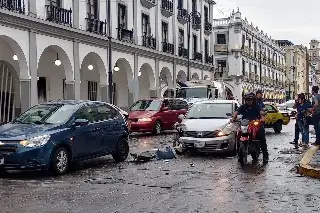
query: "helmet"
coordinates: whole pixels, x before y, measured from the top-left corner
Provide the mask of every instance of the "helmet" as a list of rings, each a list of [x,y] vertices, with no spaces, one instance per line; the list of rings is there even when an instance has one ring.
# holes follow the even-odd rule
[[[262,90],[258,90],[257,89],[256,94],[263,94],[263,91]]]
[[[246,93],[244,97],[245,101],[250,100],[251,100],[255,101],[256,97],[256,95],[252,92],[248,93]]]

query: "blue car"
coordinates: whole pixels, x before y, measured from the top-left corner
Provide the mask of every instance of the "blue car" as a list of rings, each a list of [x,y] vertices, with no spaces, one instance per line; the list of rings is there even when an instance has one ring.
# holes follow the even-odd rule
[[[121,162],[127,158],[129,152],[128,137],[128,131],[124,117],[120,112],[117,107],[103,102],[91,101],[87,101],[63,100],[65,101],[49,102],[37,105],[29,109],[11,122],[0,127],[0,170],[4,171],[9,170],[20,170],[29,169],[33,170],[44,169],[51,170],[57,174],[62,174],[66,172],[71,162],[75,162],[111,154],[115,161]]]

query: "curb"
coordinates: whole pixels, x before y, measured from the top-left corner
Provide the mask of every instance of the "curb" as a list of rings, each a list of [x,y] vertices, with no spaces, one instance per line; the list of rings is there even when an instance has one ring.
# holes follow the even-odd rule
[[[301,159],[297,169],[297,172],[302,175],[307,176],[314,178],[320,179],[320,169],[310,166],[309,164],[316,152],[318,151],[319,147],[320,146],[313,146],[307,150],[303,155],[302,159]]]

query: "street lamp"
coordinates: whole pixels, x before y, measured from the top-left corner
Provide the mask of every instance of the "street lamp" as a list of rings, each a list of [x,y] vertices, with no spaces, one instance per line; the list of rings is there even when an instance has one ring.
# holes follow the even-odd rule
[[[113,69],[114,69],[115,72],[118,72],[120,70],[118,66],[116,65],[118,64],[116,64]]]
[[[17,55],[13,55],[13,60],[16,61],[18,60],[18,56]]]
[[[188,65],[187,76],[187,80],[190,81],[190,38],[191,22],[197,31],[198,30],[201,28],[201,14],[197,11],[193,11],[189,14],[188,15],[187,31],[188,35]]]
[[[91,63],[88,65],[88,69],[91,71],[92,71],[94,67],[93,66]]]
[[[56,66],[60,66],[61,64],[61,62],[58,56],[58,52],[57,54],[57,58],[54,63],[55,63]]]

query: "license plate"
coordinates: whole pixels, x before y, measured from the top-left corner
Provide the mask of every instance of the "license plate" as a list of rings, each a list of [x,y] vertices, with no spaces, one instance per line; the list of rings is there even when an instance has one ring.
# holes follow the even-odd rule
[[[4,163],[4,158],[0,158],[0,165],[3,165]]]
[[[241,141],[243,142],[248,140],[248,138],[246,137],[241,137],[240,140]]]
[[[198,141],[194,143],[194,146],[197,148],[201,148],[205,147],[206,143],[205,145],[205,142],[200,142]]]

